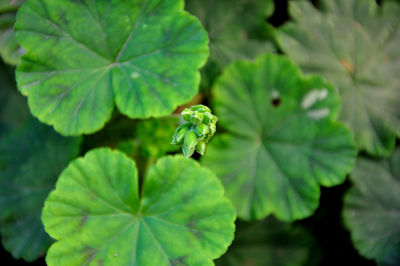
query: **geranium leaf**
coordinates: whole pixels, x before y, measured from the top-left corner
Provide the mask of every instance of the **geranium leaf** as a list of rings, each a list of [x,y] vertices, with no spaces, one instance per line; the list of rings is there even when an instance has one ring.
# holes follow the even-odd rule
[[[364,158],[358,158],[355,169],[351,175],[351,179],[354,186],[345,197],[344,212],[344,219],[345,223],[351,232],[352,239],[355,246],[362,255],[368,258],[377,260],[392,261],[396,258],[394,253],[390,254],[392,250],[398,249],[400,242],[400,169],[400,149],[396,149],[390,159],[380,160],[375,160]]]
[[[347,173],[352,169],[356,152],[351,133],[346,127],[335,121],[340,106],[338,96],[332,86],[321,78],[314,76],[302,77],[299,68],[282,56],[274,55],[266,55],[257,59],[254,63],[244,61],[235,63],[228,67],[216,82],[214,88],[214,105],[221,124],[228,132],[212,141],[203,161],[204,165],[213,170],[225,185],[226,193],[236,208],[239,217],[246,220],[261,219],[272,213],[280,219],[290,221],[310,216],[317,207],[320,193],[320,185],[333,186],[343,182]]]
[[[0,53],[2,58],[5,63],[12,65],[16,65],[24,51],[17,42],[14,31],[15,17],[18,9],[26,0],[0,0]]]
[[[278,36],[278,42],[286,54],[301,66],[306,73],[317,73],[323,75],[339,89],[343,106],[340,116],[353,130],[358,147],[373,155],[388,157],[395,144],[395,137],[400,135],[400,85],[400,45],[400,5],[393,2],[385,2],[383,8],[378,7],[374,0],[347,0],[331,1],[321,0],[324,12],[315,9],[310,2],[306,1],[291,2],[290,7],[291,15],[296,20],[285,25]]]
[[[171,113],[177,106],[190,100],[198,90],[199,76],[198,69],[204,64],[208,54],[208,41],[206,33],[197,19],[182,10],[184,0],[147,0],[125,1],[116,0],[104,1],[82,0],[29,0],[20,9],[16,23],[17,39],[27,51],[17,68],[18,89],[28,97],[31,112],[43,122],[53,125],[55,129],[65,135],[75,135],[98,131],[110,117],[115,102],[120,112],[132,118],[142,118],[162,116]]]
[[[225,255],[216,261],[216,265],[223,266],[245,266],[249,265],[254,266],[277,265],[282,266],[290,266],[317,265],[321,257],[320,251],[316,243],[311,234],[298,225],[280,222],[272,217],[270,217],[262,221],[252,222],[238,222],[235,234],[235,239]]]
[[[254,0],[186,0],[186,10],[198,17],[203,24],[209,35],[210,41],[210,57],[208,63],[202,71],[202,87],[208,88],[225,65],[235,60],[242,59],[252,59],[259,55],[268,51],[273,51],[273,46],[259,33],[267,31],[267,26],[266,19],[273,13],[274,7],[273,1],[269,0],[258,1]]]
[[[85,157],[75,160],[61,175],[54,190],[46,201],[42,216],[42,220],[48,233],[58,241],[49,250],[46,260],[49,265],[70,265],[93,264],[116,265],[212,265],[212,260],[223,254],[233,238],[235,213],[229,202],[223,195],[223,187],[213,173],[201,167],[194,160],[187,160],[182,156],[170,156],[161,158],[149,171],[143,185],[142,193],[139,195],[137,170],[134,162],[121,152],[107,149],[99,149],[88,152]]]
[[[80,138],[66,138],[59,135],[51,128],[40,123],[32,118],[26,121],[22,128],[10,132],[0,143],[0,225],[2,242],[5,248],[16,258],[22,258],[28,261],[32,261],[45,253],[52,241],[45,232],[40,219],[41,210],[48,193],[54,188],[57,178],[69,161],[78,155],[80,143]]]
[[[14,72],[12,68],[0,63],[0,78],[1,82],[0,87],[0,139],[7,132],[12,129],[21,125],[25,119],[29,117],[29,110],[26,103],[26,99],[19,93],[16,87]]]

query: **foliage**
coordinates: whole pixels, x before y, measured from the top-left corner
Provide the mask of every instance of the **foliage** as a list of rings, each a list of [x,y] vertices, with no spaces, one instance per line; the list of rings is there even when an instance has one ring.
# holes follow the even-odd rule
[[[340,116],[353,130],[358,147],[375,156],[389,156],[395,144],[395,139],[400,133],[400,89],[399,85],[400,61],[400,52],[399,48],[400,36],[400,5],[393,2],[385,2],[382,8],[378,7],[374,0],[339,0],[333,1],[325,0],[321,2],[323,11],[316,10],[310,2],[302,1],[290,2],[290,12],[295,21],[289,23],[282,28],[278,38],[279,45],[293,60],[299,64],[306,73],[319,73],[338,87],[341,97],[343,106]]]
[[[28,261],[32,261],[43,255],[52,241],[44,231],[40,218],[41,209],[49,192],[53,189],[58,176],[69,161],[78,155],[79,150],[80,138],[66,138],[59,135],[50,128],[38,122],[32,118],[25,122],[22,128],[11,132],[0,143],[0,213],[1,233],[3,246],[17,258],[21,257]]]
[[[212,85],[215,79],[226,65],[233,61],[241,59],[251,59],[262,53],[273,51],[271,43],[265,40],[265,29],[269,26],[264,21],[272,14],[274,7],[273,2],[268,0],[261,1],[257,0],[186,0],[186,9],[200,19],[208,33],[210,40],[210,57],[206,65],[202,71],[202,89],[209,89]]]
[[[224,184],[227,195],[233,203],[240,218],[248,220],[261,219],[272,213],[280,219],[287,221],[304,218],[311,215],[318,206],[319,185],[332,186],[343,182],[347,173],[351,170],[356,153],[351,134],[347,128],[335,121],[340,106],[337,94],[332,86],[321,78],[316,76],[302,77],[299,69],[288,60],[278,55],[261,56],[254,62],[239,61],[228,67],[224,73],[216,82],[214,89],[214,104],[217,114],[221,119],[221,125],[229,131],[211,143],[208,152],[202,162],[219,176]]]
[[[60,265],[170,265],[289,266],[334,264],[396,266],[400,264],[399,196],[400,150],[397,139],[400,135],[400,0],[99,0],[0,0],[0,238],[5,250],[12,256],[29,262],[38,259],[37,264]]]
[[[399,250],[397,245],[400,245],[400,225],[399,221],[400,211],[400,200],[399,196],[400,186],[400,149],[396,149],[390,159],[386,160],[375,160],[364,158],[359,158],[350,179],[354,182],[354,187],[350,190],[345,198],[344,216],[344,220],[351,232],[353,241],[356,247],[362,255],[371,258],[378,260],[393,260],[388,257],[392,249]],[[398,254],[396,262],[400,262]]]
[[[11,65],[16,65],[24,51],[17,42],[14,31],[15,16],[18,9],[26,0],[0,0],[0,54],[4,62]]]
[[[46,261],[50,265],[71,265],[94,264],[117,265],[172,265],[176,264],[203,265],[211,265],[211,260],[223,254],[233,238],[235,213],[229,202],[223,196],[223,188],[213,173],[201,167],[195,162],[179,156],[162,158],[149,170],[140,195],[138,189],[138,179],[135,163],[122,153],[105,149],[98,149],[87,153],[85,157],[73,161],[64,171],[57,182],[56,188],[46,201],[42,218],[47,232],[58,241],[49,250]]]
[[[17,69],[17,78],[19,91],[27,97],[31,112],[43,122],[54,126],[57,131],[65,135],[75,135],[92,133],[101,129],[110,117],[115,103],[120,112],[132,118],[147,118],[151,116],[162,116],[170,113],[180,104],[187,102],[196,94],[199,81],[198,68],[203,65],[208,54],[207,35],[196,18],[182,11],[183,0],[114,1],[30,0],[20,9],[16,25],[17,39],[27,51]],[[96,36],[94,42],[91,36]]]

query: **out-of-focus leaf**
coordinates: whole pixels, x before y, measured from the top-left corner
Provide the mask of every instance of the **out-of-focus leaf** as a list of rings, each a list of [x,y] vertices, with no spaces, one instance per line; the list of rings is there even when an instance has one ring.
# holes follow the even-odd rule
[[[259,33],[268,31],[268,26],[266,20],[273,12],[274,8],[274,4],[272,0],[217,0],[186,0],[186,10],[198,17],[203,24],[209,35],[210,41],[210,57],[208,62],[202,71],[202,88],[209,89],[212,84],[224,66],[235,60],[242,59],[252,59],[259,55],[268,51],[273,51],[273,46]]]
[[[280,219],[290,221],[310,216],[318,206],[321,185],[330,186],[338,185],[344,181],[347,173],[352,169],[356,152],[351,133],[344,125],[335,121],[340,108],[339,97],[333,87],[320,77],[314,76],[303,77],[298,67],[284,57],[276,55],[266,55],[259,58],[254,62],[240,61],[229,66],[215,83],[214,92],[214,107],[222,125],[229,133],[216,137],[210,144],[202,162],[220,177],[225,187],[226,193],[236,208],[239,218],[248,220],[261,219],[272,213]]]
[[[122,142],[117,148],[129,155],[136,156],[141,156],[145,158],[157,158],[161,157],[167,153],[176,151],[180,148],[171,144],[171,139],[179,120],[178,116],[171,116],[167,117],[157,118],[147,120],[139,121],[136,126],[136,131],[132,132],[133,138]]]
[[[339,89],[343,107],[341,111],[340,118],[350,126],[354,133],[359,148],[375,156],[389,156],[395,144],[396,135],[400,136],[400,8],[399,4],[389,1],[384,2],[383,8],[378,7],[375,0],[321,0],[323,11],[316,10],[309,1],[294,1],[290,3],[290,12],[294,21],[285,25],[278,36],[279,46],[307,73],[318,73],[325,77]]]
[[[163,157],[149,171],[139,196],[137,169],[135,163],[121,152],[107,149],[98,149],[88,152],[85,157],[73,161],[61,175],[54,191],[50,193],[44,208],[42,218],[47,232],[58,241],[49,249],[46,259],[48,266],[80,265],[212,265],[212,260],[223,254],[233,239],[235,213],[229,202],[223,195],[223,188],[216,176],[193,160],[187,160],[183,156]]]
[[[251,223],[238,222],[235,235],[235,239],[225,255],[216,261],[216,265],[221,266],[307,266],[318,265],[319,259],[321,258],[320,251],[315,241],[311,235],[301,227],[296,225],[281,222],[271,217],[265,220]]]
[[[0,54],[4,62],[11,65],[16,65],[24,51],[17,42],[15,35],[14,29],[15,19],[16,13],[18,9],[26,0],[0,0]]]
[[[16,87],[15,81],[15,77],[12,69],[4,64],[0,63],[0,139],[8,131],[12,129],[21,125],[25,119],[29,117],[29,111],[27,105],[26,100],[18,91]]]
[[[362,255],[368,258],[390,263],[399,258],[398,254],[400,241],[400,150],[398,147],[390,159],[382,160],[375,160],[364,158],[358,158],[355,169],[351,175],[351,179],[354,185],[345,197],[344,202],[344,220],[351,233],[352,240],[355,246]]]
[[[51,128],[40,123],[32,118],[25,123],[22,128],[10,132],[0,143],[0,229],[3,246],[16,258],[22,258],[28,261],[32,261],[43,255],[52,241],[43,228],[40,218],[41,212],[45,199],[54,186],[58,176],[71,159],[78,155],[80,138],[66,138],[59,135]]]
[[[16,25],[17,39],[27,51],[17,68],[18,89],[27,97],[31,113],[42,121],[53,126],[58,131],[65,135],[75,135],[92,133],[102,128],[109,119],[115,103],[120,112],[131,118],[161,117],[170,114],[179,105],[189,101],[196,95],[200,80],[199,69],[205,62],[208,55],[208,38],[198,19],[183,11],[183,0],[142,0],[130,1],[112,0],[108,1],[44,0],[28,0],[19,10]]]
[[[378,265],[381,266],[396,266],[400,265],[400,243],[395,246],[389,249],[389,251],[378,261]]]

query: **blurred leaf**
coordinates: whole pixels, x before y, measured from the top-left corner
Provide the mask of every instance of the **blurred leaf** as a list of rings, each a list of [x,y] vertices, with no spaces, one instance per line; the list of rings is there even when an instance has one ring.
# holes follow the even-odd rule
[[[53,189],[58,176],[71,159],[78,155],[80,138],[68,138],[62,137],[46,126],[30,118],[20,129],[10,132],[0,143],[0,226],[3,245],[16,258],[22,258],[28,261],[32,261],[43,255],[50,244],[51,240],[44,231],[40,218],[41,210],[48,193]]]
[[[136,132],[134,133],[134,139],[127,140],[121,143],[118,148],[119,149],[129,155],[133,156],[137,155],[146,158],[157,158],[161,157],[167,153],[177,151],[179,147],[172,145],[171,140],[179,121],[179,116],[170,116],[168,117],[139,121],[136,126]]]
[[[25,119],[29,117],[29,110],[27,106],[26,100],[17,90],[15,82],[14,71],[12,68],[0,63],[0,140],[5,133],[10,130],[21,125]]]
[[[161,158],[150,170],[144,182],[142,192],[139,196],[137,171],[135,163],[121,152],[107,149],[98,149],[88,152],[85,157],[73,161],[61,175],[54,190],[46,201],[42,217],[47,232],[58,241],[49,250],[46,260],[48,265],[118,265],[212,265],[212,259],[219,257],[226,249],[233,239],[235,212],[223,194],[223,187],[212,172],[199,166],[194,160],[187,160],[181,156],[170,156]]]
[[[239,218],[247,220],[261,219],[272,213],[281,220],[292,221],[310,216],[318,206],[321,185],[330,186],[338,185],[344,181],[347,173],[352,169],[356,152],[350,131],[340,123],[334,121],[340,108],[338,96],[332,86],[321,78],[316,76],[302,77],[299,68],[282,56],[274,55],[266,55],[257,59],[254,63],[244,61],[235,63],[228,67],[216,82],[214,89],[214,107],[222,125],[229,133],[216,137],[210,144],[202,162],[219,176],[225,186],[226,193],[236,208]]]
[[[400,136],[400,23],[400,5],[393,2],[385,2],[383,9],[378,7],[375,0],[338,0],[334,1],[322,0],[323,12],[315,9],[309,1],[298,1],[290,3],[290,12],[295,21],[287,24],[283,27],[278,39],[279,44],[286,54],[301,66],[306,73],[318,73],[325,77],[337,87],[341,95],[343,107],[339,117],[353,129],[358,147],[375,156],[389,156],[395,144],[396,135]]]
[[[183,0],[96,1],[54,0],[29,0],[20,8],[16,25],[17,39],[27,51],[17,68],[18,89],[29,98],[29,106],[32,113],[42,121],[53,126],[58,131],[65,135],[75,135],[92,133],[101,129],[110,118],[115,103],[121,113],[131,118],[141,118],[158,117],[170,114],[179,105],[189,101],[196,95],[200,79],[198,70],[205,62],[208,55],[208,37],[198,20],[183,10]]]
[[[18,9],[26,0],[0,0],[0,54],[4,62],[11,65],[16,65],[24,51],[17,42],[14,31],[14,26],[16,18],[16,13]]]
[[[243,222],[238,223],[235,235],[235,239],[225,255],[216,261],[216,265],[221,266],[302,266],[300,265],[308,266],[317,265],[321,256],[320,251],[315,241],[311,235],[301,227],[296,225],[281,222],[271,217],[265,220],[251,223]]]
[[[360,157],[357,161],[356,166],[351,176],[354,186],[345,197],[344,202],[344,222],[351,232],[352,239],[355,246],[362,255],[371,259],[387,261],[392,261],[399,256],[395,250],[399,251],[398,246],[400,242],[400,148],[397,148],[390,159],[380,160],[374,160]]]
[[[385,255],[379,260],[378,265],[381,266],[396,266],[400,265],[400,243],[397,244],[397,245],[389,249],[389,251],[385,253]]]
[[[254,58],[258,55],[273,50],[271,43],[265,40],[265,36],[268,29],[266,19],[273,14],[274,4],[272,0],[265,0],[261,1],[255,0],[186,0],[186,10],[198,17],[201,21],[209,35],[210,41],[210,57],[208,63],[202,71],[202,88],[209,89],[212,84],[225,65],[235,60],[242,59],[250,59]]]

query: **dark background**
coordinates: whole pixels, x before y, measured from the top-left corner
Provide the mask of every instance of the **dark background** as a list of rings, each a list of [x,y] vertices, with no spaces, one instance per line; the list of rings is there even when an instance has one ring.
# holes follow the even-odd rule
[[[321,248],[322,254],[322,259],[320,265],[333,265],[348,266],[346,265],[362,266],[377,265],[374,261],[368,260],[360,256],[353,246],[351,241],[349,232],[344,227],[342,223],[342,212],[343,196],[352,184],[348,181],[341,185],[331,188],[322,188],[320,202],[320,206],[312,217],[296,222],[304,227],[312,233]],[[287,0],[274,0],[275,4],[275,11],[272,17],[268,19],[268,22],[275,26],[279,26],[290,19],[288,13],[287,6]],[[12,256],[0,246],[0,265],[8,266],[29,265],[34,266],[46,264],[43,258],[31,263],[27,263],[22,260],[14,260]],[[314,0],[314,4],[318,1]]]

